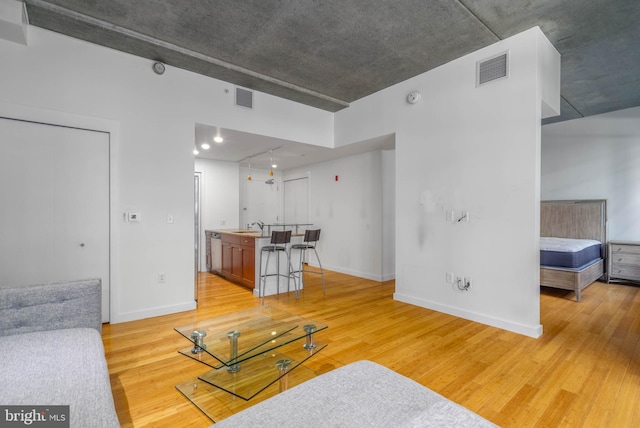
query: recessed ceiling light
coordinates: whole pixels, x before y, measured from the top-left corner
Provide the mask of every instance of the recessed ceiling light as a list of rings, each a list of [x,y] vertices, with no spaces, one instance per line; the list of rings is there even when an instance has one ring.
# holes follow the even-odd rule
[[[194,155],[198,155],[199,153],[198,149],[196,148],[198,147],[194,148],[193,153]]]
[[[222,143],[224,141],[222,137],[218,136],[214,137],[214,142],[218,143]]]
[[[202,145],[201,143],[201,148],[205,150],[208,150],[210,147],[211,146],[207,143],[203,143]]]

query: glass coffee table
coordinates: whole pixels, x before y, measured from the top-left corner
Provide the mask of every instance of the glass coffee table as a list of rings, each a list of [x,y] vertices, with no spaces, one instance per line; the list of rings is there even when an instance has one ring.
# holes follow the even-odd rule
[[[324,324],[314,322],[269,306],[261,306],[178,327],[174,329],[189,341],[190,345],[178,352],[211,368],[206,372],[175,387],[211,419],[215,422],[227,417],[253,404],[247,402],[270,387],[269,395],[286,390],[289,384],[293,385],[314,377],[316,373],[300,365],[324,348],[326,344],[317,342],[315,334],[327,328]],[[278,382],[277,390],[271,386]]]

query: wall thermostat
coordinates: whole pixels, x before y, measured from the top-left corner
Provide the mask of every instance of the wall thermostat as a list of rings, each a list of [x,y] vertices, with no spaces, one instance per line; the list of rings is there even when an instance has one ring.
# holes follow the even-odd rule
[[[411,104],[415,104],[420,100],[421,96],[421,94],[417,91],[411,91],[407,96],[407,102]]]

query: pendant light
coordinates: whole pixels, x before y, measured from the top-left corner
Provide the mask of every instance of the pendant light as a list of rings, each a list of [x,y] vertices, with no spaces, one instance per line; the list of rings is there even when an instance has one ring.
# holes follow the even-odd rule
[[[270,150],[270,159],[271,169],[269,173],[269,176],[273,176],[274,175],[273,172],[273,162],[272,151],[274,150]]]
[[[251,181],[252,180],[251,173],[251,159],[249,159],[249,172],[247,177],[247,181]]]

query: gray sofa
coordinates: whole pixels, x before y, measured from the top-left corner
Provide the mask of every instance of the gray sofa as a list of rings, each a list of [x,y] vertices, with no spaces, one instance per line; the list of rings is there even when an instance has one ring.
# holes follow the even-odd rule
[[[410,379],[371,361],[358,361],[314,378],[238,413],[215,424],[210,428],[241,427],[281,428],[292,427],[347,427],[351,428],[394,427],[496,427],[492,423],[467,409],[451,401]]]
[[[70,405],[70,427],[86,428],[120,427],[115,409],[101,335],[101,284],[99,279],[23,286],[0,286],[0,406],[41,406]]]

